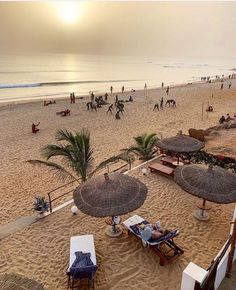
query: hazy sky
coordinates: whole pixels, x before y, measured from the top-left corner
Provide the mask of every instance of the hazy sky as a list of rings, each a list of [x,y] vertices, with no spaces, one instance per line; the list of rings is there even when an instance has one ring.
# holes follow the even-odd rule
[[[0,51],[14,51],[25,50],[35,52],[43,52],[105,54],[148,56],[163,56],[180,57],[190,56],[194,57],[212,55],[217,57],[228,56],[236,57],[236,39],[235,35],[236,19],[236,2],[103,2],[73,2],[63,6],[60,2],[22,2],[0,2]]]

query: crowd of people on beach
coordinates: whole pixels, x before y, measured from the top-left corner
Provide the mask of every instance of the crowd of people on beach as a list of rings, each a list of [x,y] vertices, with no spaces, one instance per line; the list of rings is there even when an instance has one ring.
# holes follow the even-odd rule
[[[222,82],[225,80],[223,79],[229,78],[227,79],[232,79],[236,78],[236,74],[234,73],[230,74],[229,73],[228,77],[225,76],[224,74],[220,76],[219,75],[215,75],[215,80],[219,80],[218,81],[220,80]],[[199,79],[202,81],[211,82],[211,78],[213,77],[208,76],[204,76]]]
[[[93,91],[89,92],[90,96],[90,101],[86,103],[87,112],[88,111],[93,111],[97,112],[97,109],[102,107],[104,105],[109,105],[108,110],[107,108],[106,114],[112,115],[114,111],[115,113],[115,119],[121,119],[121,115],[123,115],[125,106],[124,103],[129,102],[133,102],[134,98],[131,94],[128,99],[124,100],[118,98],[118,95],[116,95],[114,103],[109,104],[108,99],[108,95],[107,91],[104,95],[96,96],[96,98]],[[164,101],[163,96],[159,101],[159,102],[154,105],[153,111],[158,110],[163,110],[164,105]],[[59,115],[63,117],[68,116],[70,116],[71,111],[67,108],[67,109],[57,112],[56,111],[56,115]],[[165,104],[165,106],[169,106],[176,107],[176,101],[173,99],[168,99]],[[76,97],[74,92],[72,92],[69,97],[70,103],[71,104],[75,104],[75,101]],[[39,128],[36,128],[39,126],[40,122],[37,124],[32,123],[32,132],[35,133],[39,131]],[[52,101],[48,101],[44,101],[42,105],[47,106],[51,104],[56,104],[56,100]],[[168,95],[170,89],[168,85],[166,88],[166,95]],[[125,91],[125,87],[123,85],[121,88],[122,95]],[[113,92],[113,86],[110,86],[110,93],[112,96]],[[147,83],[145,83],[144,88],[144,90],[147,90]],[[164,88],[164,82],[162,82],[160,86]],[[132,88],[131,92],[133,93],[136,91]],[[81,100],[84,97],[80,97]]]
[[[90,101],[86,103],[87,111],[96,111],[104,105],[109,105],[108,109],[106,110],[106,114],[112,115],[115,111],[115,118],[119,120],[124,113],[125,102],[133,102],[133,97],[131,94],[127,100],[119,99],[117,94],[114,103],[109,104],[108,99],[108,95],[107,91],[104,95],[95,96],[93,92],[89,92],[90,96]],[[153,111],[160,110],[164,110],[164,98],[162,97],[158,102],[154,104]],[[236,112],[233,118],[230,117],[229,112],[226,117],[222,116],[219,120],[219,123],[222,124],[236,118]],[[66,109],[55,113],[63,117],[70,116],[71,111],[68,108]],[[172,99],[167,99],[165,103],[165,107],[176,107],[176,100]],[[39,130],[38,126],[39,126],[40,122],[36,123],[38,124],[32,123],[32,133],[36,134]],[[220,76],[222,77],[216,75],[215,78],[221,81],[220,89],[223,90],[224,86],[224,75]],[[70,104],[75,104],[76,95],[73,91],[70,95]],[[43,101],[43,106],[47,106],[51,104],[56,104],[56,100],[50,101]],[[201,77],[201,81],[210,81],[210,77],[208,76],[206,77]],[[213,112],[213,108],[210,104],[206,110],[208,112]],[[169,95],[170,88],[171,87],[167,86],[165,91],[167,96]],[[231,79],[236,77],[236,73],[229,75],[228,78]],[[121,86],[121,93],[123,94],[125,90],[125,86]],[[110,86],[110,94],[113,95],[113,86]],[[229,82],[227,87],[230,89],[233,83]],[[147,90],[147,82],[144,86],[144,91]],[[162,82],[160,87],[164,88],[164,82]],[[132,88],[131,93],[136,92]],[[79,99],[83,99],[83,97],[79,97]]]

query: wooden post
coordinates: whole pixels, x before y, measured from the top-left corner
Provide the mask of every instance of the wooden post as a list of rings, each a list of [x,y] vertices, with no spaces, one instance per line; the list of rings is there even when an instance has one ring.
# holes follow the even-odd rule
[[[231,243],[231,247],[228,260],[226,275],[226,277],[230,278],[231,276],[231,270],[232,268],[234,255],[235,251],[236,235],[236,218],[235,218],[233,223],[234,225],[233,230]]]
[[[203,120],[203,113],[204,107],[204,103],[202,103],[202,122]]]
[[[48,196],[49,200],[49,204],[50,212],[52,212],[52,203],[50,193],[49,191]]]
[[[209,103],[208,101],[207,110],[207,120],[208,118],[208,111],[209,107]]]

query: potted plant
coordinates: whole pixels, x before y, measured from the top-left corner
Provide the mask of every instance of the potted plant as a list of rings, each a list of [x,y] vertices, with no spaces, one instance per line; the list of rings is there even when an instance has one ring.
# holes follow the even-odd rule
[[[35,197],[34,208],[34,210],[38,211],[41,215],[42,214],[47,211],[49,210],[49,206],[48,202],[46,202],[44,197],[43,197],[37,196],[39,197]]]

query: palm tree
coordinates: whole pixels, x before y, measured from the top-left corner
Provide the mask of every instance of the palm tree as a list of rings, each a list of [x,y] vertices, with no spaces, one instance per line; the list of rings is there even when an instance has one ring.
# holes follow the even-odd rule
[[[83,183],[87,178],[91,171],[93,160],[93,151],[90,144],[90,134],[87,130],[83,129],[81,132],[77,132],[74,134],[66,130],[60,130],[57,132],[55,137],[58,142],[63,141],[65,144],[50,144],[44,147],[42,151],[42,156],[47,160],[28,160],[31,164],[42,165],[46,166],[55,171],[56,174],[64,180],[69,177],[79,182],[80,177]],[[62,165],[48,160],[54,157],[58,157],[62,157]],[[75,176],[70,172],[71,171],[77,175]]]
[[[134,137],[135,142],[136,140],[136,145],[132,146],[127,149],[123,149],[129,152],[133,152],[134,154],[138,155],[140,160],[144,160],[146,161],[154,157],[155,153],[159,150],[156,147],[156,143],[159,139],[156,135],[156,133],[148,134],[146,133],[140,136]]]
[[[99,164],[96,168],[93,173],[100,169],[104,168],[105,167],[109,164],[117,161],[120,160],[124,161],[129,164],[129,168],[134,159],[134,158],[133,154],[138,155],[140,160],[144,160],[145,161],[149,160],[154,157],[155,153],[159,150],[156,147],[156,143],[159,139],[156,135],[155,133],[149,134],[148,135],[147,133],[140,136],[134,138],[136,142],[136,146],[132,146],[128,148],[124,149],[122,149],[120,154],[111,157],[105,160]]]

